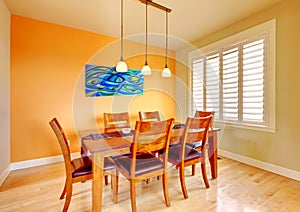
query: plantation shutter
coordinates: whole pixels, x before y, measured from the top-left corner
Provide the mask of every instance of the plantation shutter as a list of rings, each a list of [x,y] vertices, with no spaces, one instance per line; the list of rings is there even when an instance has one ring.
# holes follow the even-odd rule
[[[190,81],[191,85],[191,108],[189,115],[193,115],[195,110],[214,111],[215,113],[214,119],[217,124],[229,124],[229,126],[274,132],[276,128],[276,106],[275,102],[276,92],[275,86],[276,82],[276,21],[275,19],[233,35],[229,37],[210,44],[199,49],[189,52],[188,57],[190,66],[192,70]]]
[[[192,66],[193,73],[192,78],[192,84],[193,102],[193,114],[195,114],[195,111],[198,110],[204,110],[204,86],[203,82],[204,70],[204,65],[203,58],[199,58],[201,59],[194,60]]]
[[[223,54],[223,70],[222,68],[223,76],[223,119],[226,120],[238,121],[239,116],[238,115],[239,109],[238,111],[239,103],[239,47],[235,47],[224,51]]]
[[[242,49],[243,59],[243,87],[242,85],[243,93],[242,107],[243,109],[243,121],[251,122],[255,122],[264,123],[264,83],[265,77],[264,73],[264,69],[265,60],[264,62],[265,43],[265,39],[260,39],[255,41],[244,44]]]
[[[206,104],[204,109],[207,111],[215,111],[215,118],[218,119],[220,114],[219,112],[220,106],[220,59],[219,52],[210,55],[206,57],[206,61],[205,65],[206,71],[204,77],[205,75],[205,91],[206,95],[205,96],[205,100]]]
[[[239,43],[232,46],[228,46],[195,59],[192,64],[193,72],[192,79],[193,113],[197,110],[211,111],[215,111],[215,119],[228,122],[237,123],[246,123],[264,125],[266,118],[264,114],[265,100],[265,94],[264,90],[265,86],[265,37],[263,36],[254,40],[250,40]]]

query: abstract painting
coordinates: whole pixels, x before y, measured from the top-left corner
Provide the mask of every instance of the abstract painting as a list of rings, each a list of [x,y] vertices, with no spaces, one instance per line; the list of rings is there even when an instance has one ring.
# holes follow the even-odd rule
[[[116,67],[101,66],[86,64],[85,67],[85,92],[87,97],[108,96],[114,96],[143,95],[144,80],[144,76],[140,70],[133,69],[129,68],[127,72],[116,72]]]

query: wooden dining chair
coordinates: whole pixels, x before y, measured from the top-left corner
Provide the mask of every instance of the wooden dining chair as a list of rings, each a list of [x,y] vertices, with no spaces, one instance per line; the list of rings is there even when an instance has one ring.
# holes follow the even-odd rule
[[[64,159],[66,175],[65,185],[62,193],[59,199],[63,199],[66,194],[66,198],[64,206],[63,211],[67,211],[70,203],[72,195],[72,184],[79,182],[85,182],[85,181],[93,178],[92,167],[92,162],[88,156],[78,158],[71,160],[70,150],[67,138],[61,126],[56,118],[53,118],[49,123],[53,130],[59,142]],[[114,199],[116,198],[117,192],[117,181],[118,179],[116,173],[116,164],[109,158],[105,158],[104,163],[104,171],[114,171],[112,174],[112,184]],[[107,177],[107,173],[105,176]]]
[[[177,145],[170,147],[169,151],[169,155],[168,159],[170,163],[174,164],[179,169],[179,173],[182,191],[184,196],[184,198],[188,198],[188,194],[186,189],[185,178],[185,167],[199,163],[201,163],[201,167],[202,175],[206,188],[210,187],[207,177],[206,170],[206,154],[205,147],[207,140],[208,136],[208,132],[212,119],[212,115],[207,117],[196,117],[192,118],[188,117],[186,121],[185,126],[182,137],[181,142]],[[193,145],[197,145],[197,149],[193,148]]]
[[[121,128],[130,128],[130,124],[129,113],[127,112],[122,112],[120,113],[105,113],[103,114],[104,122],[104,132],[106,133],[120,131],[123,129]]]
[[[213,125],[214,118],[215,112],[213,111],[202,111],[196,110],[195,113],[194,117],[204,117],[212,115],[213,116],[212,119],[211,124],[211,128]],[[196,165],[192,165],[192,174],[194,177],[196,170]]]
[[[145,122],[137,121],[136,123],[132,146],[130,155],[120,157],[115,160],[117,166],[117,170],[123,174],[130,182],[130,191],[132,211],[134,212],[137,211],[136,202],[136,183],[147,179],[155,176],[162,175],[163,181],[162,179],[164,194],[165,202],[166,206],[170,206],[168,191],[167,163],[168,161],[168,152],[170,140],[170,134],[174,119],[170,119],[165,121],[153,122]],[[160,159],[152,153],[159,150],[163,151],[162,152]]]
[[[139,111],[139,117],[140,121],[159,121],[161,120],[160,117],[159,111],[151,111],[147,112]]]
[[[139,111],[139,117],[140,121],[159,121],[161,120],[160,117],[159,111],[149,111],[145,112],[143,111]],[[150,178],[146,180],[147,184],[151,183],[150,182]],[[160,176],[158,174],[157,178],[159,181]],[[158,154],[154,152],[157,157],[158,155]]]
[[[212,115],[213,116],[211,125],[212,127],[213,123],[215,112],[213,111],[200,111],[196,110],[195,113],[194,117],[204,117]]]

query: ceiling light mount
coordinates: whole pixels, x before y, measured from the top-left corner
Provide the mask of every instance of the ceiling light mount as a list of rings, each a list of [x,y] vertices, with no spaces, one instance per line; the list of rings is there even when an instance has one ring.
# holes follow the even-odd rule
[[[154,2],[151,0],[140,0],[141,3],[150,5],[151,6],[155,7],[159,9],[167,12],[170,13],[172,10],[166,7]]]

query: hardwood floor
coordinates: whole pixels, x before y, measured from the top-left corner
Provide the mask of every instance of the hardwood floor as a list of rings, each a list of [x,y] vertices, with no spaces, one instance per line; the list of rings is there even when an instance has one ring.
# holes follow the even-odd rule
[[[174,167],[170,168],[169,175],[169,191],[171,207],[166,207],[164,203],[162,184],[161,180],[152,179],[149,185],[143,182],[137,184],[137,207],[138,211],[173,211],[177,212],[186,211],[242,211],[246,212],[259,211],[300,211],[300,182],[293,180],[274,174],[225,158],[221,158],[218,162],[219,166],[219,175],[217,179],[213,180],[210,179],[210,188],[206,189],[203,182],[199,166],[198,164],[196,176],[191,176],[191,168],[186,168],[186,181],[189,198],[184,200],[181,190],[178,176],[178,172]],[[64,185],[64,163],[57,163],[49,165],[14,171],[9,176],[0,188],[0,211],[61,211],[65,200],[58,200]],[[112,193],[109,185],[104,187],[103,202],[103,211],[131,211],[129,188],[129,182],[121,177],[119,185],[119,201],[116,205],[112,201]],[[91,211],[91,181],[75,184],[69,211]]]

